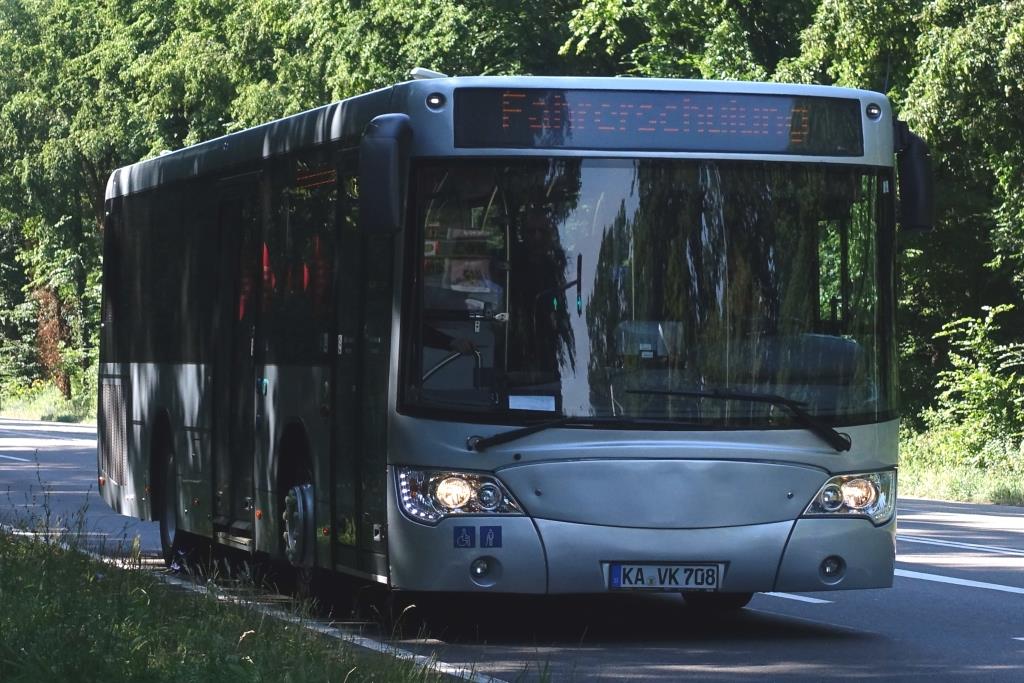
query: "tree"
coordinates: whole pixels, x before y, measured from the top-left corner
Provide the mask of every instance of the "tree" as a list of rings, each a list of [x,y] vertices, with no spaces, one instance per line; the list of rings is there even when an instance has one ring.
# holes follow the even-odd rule
[[[763,79],[773,72],[781,59],[795,55],[799,46],[794,38],[804,26],[814,7],[812,0],[760,2],[749,0],[702,0],[698,2],[679,0],[588,0],[574,12],[571,24],[572,36],[562,49],[565,53],[609,59],[619,72],[639,75],[752,80]]]

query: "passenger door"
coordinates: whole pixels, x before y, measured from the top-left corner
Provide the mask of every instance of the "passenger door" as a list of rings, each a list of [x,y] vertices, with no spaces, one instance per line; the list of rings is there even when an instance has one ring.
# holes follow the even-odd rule
[[[339,216],[336,305],[338,326],[335,348],[335,473],[336,556],[340,565],[367,578],[383,579],[388,574],[386,558],[386,489],[387,447],[386,434],[390,364],[390,340],[392,319],[393,237],[368,236],[359,228],[356,177],[357,161],[355,154],[343,154],[339,164]]]
[[[261,211],[259,178],[256,173],[224,183],[220,189],[219,214],[220,262],[223,266],[218,285],[219,332],[215,342],[216,351],[213,382],[215,395],[214,426],[214,532],[236,538],[253,538],[254,452],[255,404],[257,393],[255,370],[261,350],[259,331],[264,276],[271,273],[261,238]],[[222,538],[235,546],[239,542]]]

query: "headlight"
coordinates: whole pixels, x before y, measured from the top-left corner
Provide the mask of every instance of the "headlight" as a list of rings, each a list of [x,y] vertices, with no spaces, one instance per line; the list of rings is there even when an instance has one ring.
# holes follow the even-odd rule
[[[442,507],[447,510],[455,510],[463,508],[472,501],[474,492],[472,485],[466,479],[456,476],[448,476],[438,482],[435,489],[435,497]]]
[[[500,482],[492,476],[467,472],[396,468],[396,480],[400,505],[405,514],[412,519],[425,524],[434,525],[447,516],[472,515],[522,515],[522,509]]]
[[[876,525],[884,524],[891,519],[895,509],[897,476],[895,470],[834,476],[824,484],[804,512],[804,516],[816,517],[827,516],[848,516],[867,517]]]

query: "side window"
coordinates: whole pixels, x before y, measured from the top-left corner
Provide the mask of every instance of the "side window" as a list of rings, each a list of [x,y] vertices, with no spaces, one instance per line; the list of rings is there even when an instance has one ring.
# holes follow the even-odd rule
[[[335,216],[338,190],[336,170],[327,151],[290,157],[278,163],[272,182],[272,222],[261,257],[267,318],[268,358],[269,362],[308,362],[323,358],[327,354],[332,326],[335,234]]]
[[[124,200],[123,220],[119,232],[117,256],[118,312],[121,317],[117,330],[118,346],[122,354],[121,360],[152,360],[151,340],[153,333],[148,323],[152,317],[149,292],[151,264],[149,250],[146,246],[149,242],[152,231],[151,220],[152,192],[129,197]]]
[[[338,183],[338,220],[339,232],[336,245],[335,263],[337,269],[338,333],[351,342],[356,336],[360,326],[361,306],[358,295],[363,278],[362,237],[359,230],[358,163],[357,155],[350,151],[342,151],[336,155],[340,175]]]
[[[183,316],[187,323],[182,325],[184,360],[191,362],[210,362],[209,351],[213,346],[217,297],[210,294],[218,291],[218,276],[222,267],[220,260],[218,216],[215,195],[208,182],[190,182],[184,190],[189,200],[182,203],[182,221],[177,231],[184,257],[181,274],[183,298]]]
[[[463,313],[482,313],[486,310],[492,313],[502,312],[507,267],[502,267],[507,257],[505,238],[508,222],[504,202],[496,186],[487,179],[458,178],[451,181],[446,174],[436,185],[432,200],[428,203],[425,217],[423,254],[426,309],[459,311]],[[459,189],[445,192],[445,185],[454,185]]]

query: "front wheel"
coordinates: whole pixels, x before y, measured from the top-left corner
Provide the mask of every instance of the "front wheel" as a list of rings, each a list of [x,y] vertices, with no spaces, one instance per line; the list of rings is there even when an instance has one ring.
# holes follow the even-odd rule
[[[689,607],[702,611],[719,613],[739,610],[745,607],[752,599],[754,593],[730,593],[708,592],[683,592],[683,597]]]

